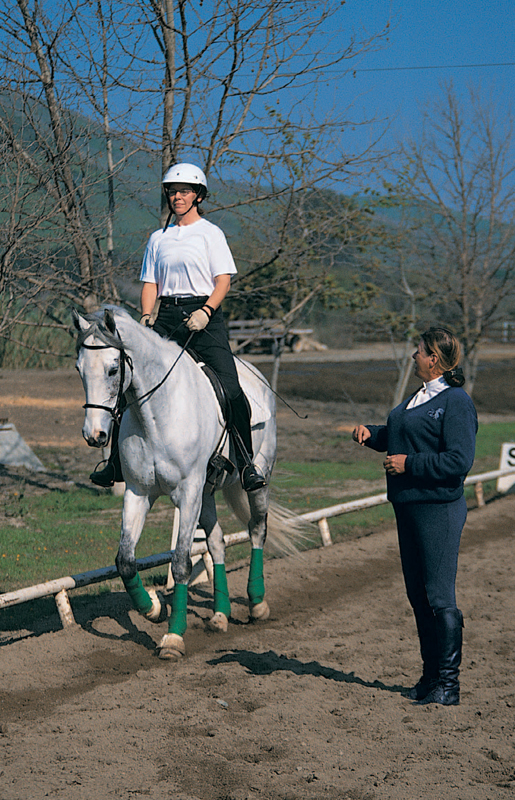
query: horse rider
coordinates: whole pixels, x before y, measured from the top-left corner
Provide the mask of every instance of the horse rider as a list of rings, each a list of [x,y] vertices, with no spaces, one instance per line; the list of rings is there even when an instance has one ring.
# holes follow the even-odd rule
[[[237,272],[233,257],[222,229],[203,218],[201,205],[207,194],[207,180],[203,171],[191,163],[177,163],[167,170],[162,181],[170,213],[165,226],[151,234],[144,254],[140,278],[143,283],[141,294],[141,323],[148,326],[157,301],[159,310],[152,327],[155,332],[184,346],[193,333],[190,346],[218,376],[231,407],[233,437],[239,474],[245,491],[250,492],[266,486],[265,479],[253,462],[249,405],[240,385],[222,314],[221,304],[230,289],[231,276]],[[123,480],[117,448],[117,425],[114,426],[111,450],[112,454],[105,468],[92,473],[90,477],[95,484],[106,487]],[[168,225],[174,215],[174,224]]]

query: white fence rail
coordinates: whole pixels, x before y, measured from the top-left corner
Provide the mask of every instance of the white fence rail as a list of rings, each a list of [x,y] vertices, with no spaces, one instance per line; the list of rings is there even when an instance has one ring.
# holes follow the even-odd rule
[[[67,592],[73,589],[119,577],[117,569],[115,565],[54,580],[6,593],[0,595],[0,609],[48,596],[54,596],[63,627],[67,627],[75,622]],[[300,519],[318,524],[323,545],[328,546],[332,544],[328,522],[330,518],[384,504],[388,502],[386,492],[299,515]],[[474,485],[478,507],[484,506],[483,483],[510,475],[515,475],[515,467],[487,472],[467,477],[464,485]],[[172,560],[172,550],[137,560],[138,572],[167,564]],[[226,547],[248,541],[249,537],[246,530],[224,536]],[[191,556],[208,555],[205,541],[193,543]]]

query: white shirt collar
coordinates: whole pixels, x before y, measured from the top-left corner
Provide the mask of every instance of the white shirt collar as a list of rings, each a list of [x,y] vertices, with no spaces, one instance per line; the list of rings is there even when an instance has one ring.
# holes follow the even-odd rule
[[[442,375],[426,383],[424,381],[422,391],[432,393],[432,394],[437,393],[443,389],[449,386]]]
[[[441,375],[439,377],[425,383],[423,385],[419,391],[414,395],[405,408],[410,409],[427,402],[444,390],[450,386]]]

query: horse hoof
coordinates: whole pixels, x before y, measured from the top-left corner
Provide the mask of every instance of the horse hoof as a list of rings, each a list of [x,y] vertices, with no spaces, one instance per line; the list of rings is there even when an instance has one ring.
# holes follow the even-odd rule
[[[158,646],[158,655],[160,659],[178,662],[186,653],[183,637],[172,633],[163,636]]]
[[[207,626],[211,631],[224,633],[227,632],[228,626],[228,620],[226,615],[222,612],[216,612],[211,619],[208,619]]]
[[[251,621],[263,621],[269,618],[270,614],[270,610],[267,602],[265,600],[255,605],[250,605],[250,617]]]
[[[167,620],[167,607],[161,594],[152,589],[150,589],[148,593],[152,603],[152,609],[144,614],[145,618],[152,622],[157,624]]]

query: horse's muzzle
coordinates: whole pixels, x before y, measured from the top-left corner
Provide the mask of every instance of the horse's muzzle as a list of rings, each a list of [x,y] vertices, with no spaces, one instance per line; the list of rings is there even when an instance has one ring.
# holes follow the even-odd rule
[[[83,437],[89,446],[97,448],[105,447],[109,441],[109,433],[102,431],[97,432],[94,434],[86,433],[83,429]]]

